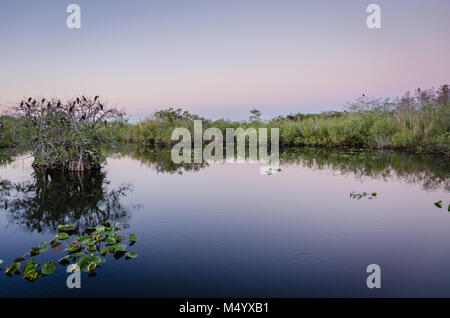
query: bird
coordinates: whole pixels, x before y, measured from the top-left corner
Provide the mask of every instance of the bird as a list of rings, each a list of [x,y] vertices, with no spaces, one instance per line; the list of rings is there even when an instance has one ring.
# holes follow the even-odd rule
[[[103,110],[103,105],[101,104],[99,104],[100,109]]]
[[[24,101],[21,101],[21,102],[20,106],[23,107],[24,103]]]
[[[362,97],[365,97],[365,94],[363,94]]]
[[[43,104],[45,102],[45,98],[43,98],[41,102]]]
[[[78,105],[80,103],[80,99],[77,97],[76,101]]]
[[[47,107],[49,110],[51,107],[51,106],[50,102],[48,102]]]
[[[87,101],[87,100],[85,96],[82,96],[83,99],[86,103]]]
[[[28,101],[29,103],[32,99],[32,97],[29,97]]]
[[[57,107],[58,109],[61,105],[61,102],[59,101],[58,100]]]
[[[36,100],[33,100],[32,105],[35,106],[36,102]]]
[[[81,118],[83,120],[86,118],[86,114],[84,113]]]
[[[94,103],[99,97],[97,94],[94,99]]]

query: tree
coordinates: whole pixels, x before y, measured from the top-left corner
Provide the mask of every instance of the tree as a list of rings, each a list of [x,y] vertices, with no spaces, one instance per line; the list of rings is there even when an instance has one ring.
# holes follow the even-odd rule
[[[255,108],[254,108],[250,110],[250,115],[249,120],[252,122],[260,122],[261,120],[261,115],[262,115],[260,111]]]
[[[98,96],[93,99],[82,96],[63,103],[57,99],[49,100],[43,99],[39,101],[30,97],[20,102],[17,106],[13,107],[13,115],[17,122],[15,126],[15,137],[18,147],[32,152],[34,159],[33,166],[42,169],[59,169],[71,171],[83,171],[98,168],[105,158],[100,148],[113,142],[113,131],[118,127],[117,123],[124,121],[124,114],[116,108],[109,108],[102,104]]]

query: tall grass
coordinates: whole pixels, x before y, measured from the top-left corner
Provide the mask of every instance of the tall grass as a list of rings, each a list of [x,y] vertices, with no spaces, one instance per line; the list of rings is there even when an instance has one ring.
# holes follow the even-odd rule
[[[402,98],[388,99],[370,99],[362,97],[347,105],[346,110],[342,112],[329,112],[318,114],[299,114],[284,116],[280,116],[269,121],[263,122],[255,118],[253,113],[249,121],[231,121],[223,119],[211,121],[178,109],[172,109],[156,112],[152,117],[138,123],[125,126],[121,132],[121,138],[127,142],[135,142],[151,146],[167,147],[174,143],[170,138],[172,130],[177,127],[187,127],[193,134],[193,119],[199,119],[203,121],[203,128],[218,127],[225,135],[225,129],[241,127],[245,129],[251,127],[280,128],[280,145],[289,146],[352,147],[361,148],[377,148],[408,149],[429,152],[439,152],[450,156],[450,114],[449,85],[443,85],[439,89],[417,90],[413,93],[407,92]]]

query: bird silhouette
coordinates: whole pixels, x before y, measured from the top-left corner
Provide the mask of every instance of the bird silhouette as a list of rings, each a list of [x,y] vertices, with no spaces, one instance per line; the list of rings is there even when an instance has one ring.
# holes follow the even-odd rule
[[[87,101],[87,100],[85,96],[82,96],[83,99],[86,103]]]
[[[94,99],[94,103],[99,97],[97,94]]]
[[[51,107],[51,106],[50,102],[48,102],[47,107],[49,110]]]
[[[24,101],[21,101],[21,102],[20,106],[23,107],[24,105]]]
[[[61,102],[59,101],[58,100],[57,107],[58,109],[61,105]]]
[[[32,98],[33,97],[29,97],[28,102],[31,102]]]
[[[45,102],[45,98],[43,98],[41,102],[43,104]]]
[[[73,107],[72,105],[69,109],[69,112],[72,112],[73,111]]]
[[[78,105],[80,103],[80,99],[77,97],[76,101]]]
[[[100,109],[103,110],[103,105],[101,104],[99,104]]]

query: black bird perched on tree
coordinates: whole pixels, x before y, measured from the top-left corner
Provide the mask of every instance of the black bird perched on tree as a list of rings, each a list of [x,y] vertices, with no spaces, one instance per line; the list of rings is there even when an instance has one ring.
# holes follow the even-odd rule
[[[29,103],[32,99],[32,97],[29,97],[28,101]]]
[[[51,106],[50,102],[48,102],[47,107],[49,110],[51,107]]]
[[[87,102],[87,100],[85,96],[83,95],[82,97],[85,102]]]
[[[73,111],[73,107],[72,105],[69,109],[69,112],[72,112]]]
[[[36,102],[36,100],[33,100],[32,105],[35,106]]]
[[[43,98],[41,102],[43,104],[45,102],[45,98]]]
[[[103,105],[101,104],[99,104],[100,109],[103,110]]]
[[[23,107],[24,103],[24,101],[21,101],[21,102],[20,106]]]
[[[77,96],[76,101],[76,103],[79,104],[80,102],[80,100]]]
[[[98,94],[96,97],[95,95],[94,102],[99,98]]]
[[[30,108],[31,107],[27,102],[26,104],[27,108]]]
[[[61,102],[59,101],[58,100],[57,107],[58,109],[61,105]]]

